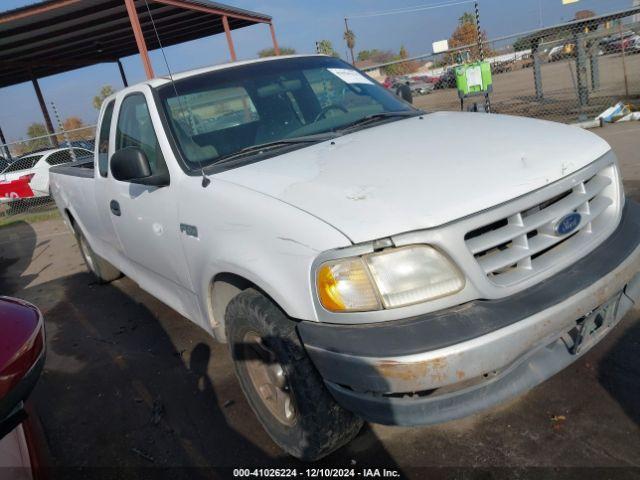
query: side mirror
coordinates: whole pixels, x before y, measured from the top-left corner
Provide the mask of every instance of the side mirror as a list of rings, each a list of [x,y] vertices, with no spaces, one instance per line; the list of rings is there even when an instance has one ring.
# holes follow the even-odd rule
[[[111,159],[111,173],[116,180],[127,182],[153,186],[164,186],[169,185],[169,175],[166,170],[152,175],[151,167],[146,154],[141,149],[133,147],[128,147],[115,152]]]
[[[116,152],[111,159],[111,169],[113,176],[116,180],[129,182],[146,178],[151,176],[151,168],[145,153],[140,149],[133,147],[127,147]]]

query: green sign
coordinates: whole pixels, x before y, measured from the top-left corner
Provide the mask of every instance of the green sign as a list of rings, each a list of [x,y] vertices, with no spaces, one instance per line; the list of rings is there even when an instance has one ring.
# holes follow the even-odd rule
[[[489,62],[476,62],[455,68],[457,90],[460,98],[464,98],[472,96],[481,95],[492,91],[492,77],[491,68]]]

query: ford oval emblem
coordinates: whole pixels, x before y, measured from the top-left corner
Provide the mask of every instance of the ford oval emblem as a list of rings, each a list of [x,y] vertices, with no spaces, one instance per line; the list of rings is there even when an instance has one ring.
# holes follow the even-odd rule
[[[573,232],[577,229],[581,222],[581,216],[578,212],[574,212],[566,215],[556,222],[554,230],[557,235],[566,235]]]

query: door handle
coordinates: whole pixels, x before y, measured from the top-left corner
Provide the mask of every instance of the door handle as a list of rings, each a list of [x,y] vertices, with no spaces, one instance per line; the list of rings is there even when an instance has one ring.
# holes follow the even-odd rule
[[[111,212],[116,216],[121,216],[121,211],[119,203],[115,200],[111,200],[110,205]]]

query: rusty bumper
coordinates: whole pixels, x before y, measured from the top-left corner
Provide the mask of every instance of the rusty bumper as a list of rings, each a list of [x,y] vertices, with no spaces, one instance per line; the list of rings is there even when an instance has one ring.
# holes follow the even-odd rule
[[[628,201],[620,226],[608,240],[577,263],[533,288],[505,299],[473,302],[455,309],[383,325],[341,326],[301,322],[298,330],[310,356],[336,400],[344,407],[370,421],[386,424],[409,425],[438,423],[462,417],[490,407],[525,392],[571,364],[601,340],[640,298],[640,206]],[[439,331],[437,337],[430,336],[430,327]],[[449,325],[449,335],[442,335],[443,326]],[[403,344],[408,352],[402,355]]]

